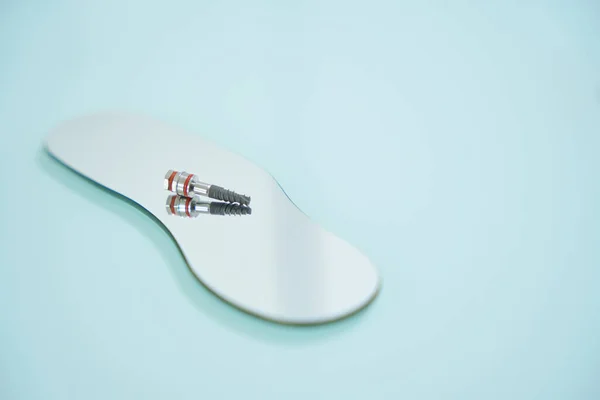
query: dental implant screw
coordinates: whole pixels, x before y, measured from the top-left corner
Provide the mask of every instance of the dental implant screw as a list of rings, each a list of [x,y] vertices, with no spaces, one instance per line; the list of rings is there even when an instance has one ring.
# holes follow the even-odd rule
[[[166,209],[169,215],[176,215],[181,217],[194,218],[201,214],[224,215],[236,215],[240,216],[245,215],[250,215],[252,212],[251,208],[247,206],[237,204],[220,202],[205,202],[194,199],[173,194],[169,196],[166,201]]]
[[[194,174],[190,174],[184,171],[180,171],[169,170],[165,176],[164,181],[164,185],[165,189],[184,197],[206,196],[206,197],[231,203],[237,203],[248,206],[252,198],[250,196],[242,195],[236,193],[219,186],[201,182]]]

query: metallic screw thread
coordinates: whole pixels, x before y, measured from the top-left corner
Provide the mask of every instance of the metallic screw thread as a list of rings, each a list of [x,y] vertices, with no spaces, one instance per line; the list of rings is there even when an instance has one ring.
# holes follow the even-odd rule
[[[232,203],[236,203],[248,206],[251,200],[250,196],[242,195],[236,193],[219,186],[213,185],[199,181],[194,174],[190,174],[184,171],[179,172],[170,169],[164,177],[164,188],[178,195],[187,197],[206,196],[210,198]]]
[[[236,193],[216,185],[211,185],[208,191],[208,197],[215,199],[220,200],[231,203],[238,203],[245,206],[249,205],[251,200],[250,196],[242,195]]]
[[[167,197],[165,205],[167,213],[170,215],[174,215],[185,218],[195,218],[202,214],[206,214],[226,216],[233,215],[240,216],[247,215],[251,215],[252,211],[250,207],[241,205],[236,203],[227,203],[215,201],[211,202],[200,201],[186,197],[173,194]]]
[[[230,203],[210,202],[210,214],[217,215],[250,215],[252,211],[250,207],[242,205]]]

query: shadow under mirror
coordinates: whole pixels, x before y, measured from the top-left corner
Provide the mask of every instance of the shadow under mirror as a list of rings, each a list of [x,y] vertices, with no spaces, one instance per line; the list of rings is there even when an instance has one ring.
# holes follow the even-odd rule
[[[366,315],[363,307],[350,317],[346,316],[341,319],[318,325],[287,325],[264,319],[241,310],[217,296],[193,274],[170,232],[166,228],[154,215],[133,201],[87,178],[63,163],[44,148],[37,153],[36,164],[53,179],[97,206],[107,209],[122,217],[132,224],[143,235],[147,237],[160,252],[162,257],[180,289],[199,312],[223,325],[256,339],[271,343],[294,344],[300,345],[329,339],[343,334],[359,324]],[[168,197],[166,204],[167,212],[175,215],[193,218],[201,214],[230,216],[235,219],[237,215],[251,216],[251,209],[231,211],[237,204],[191,200],[186,213],[186,201],[176,194],[174,200],[172,196]],[[171,210],[171,201],[174,206]]]

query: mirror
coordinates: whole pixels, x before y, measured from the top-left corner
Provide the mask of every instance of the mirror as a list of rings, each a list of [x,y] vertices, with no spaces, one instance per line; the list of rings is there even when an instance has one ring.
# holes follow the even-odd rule
[[[271,175],[247,160],[185,131],[148,117],[124,114],[99,114],[68,121],[57,127],[49,136],[46,143],[48,151],[58,160],[84,176],[134,201],[154,215],[171,233],[195,276],[216,295],[231,304],[260,318],[287,324],[320,324],[346,317],[365,307],[377,295],[380,285],[378,271],[368,259],[354,247],[319,226],[294,205]],[[164,186],[165,172],[170,171],[188,171],[207,187],[197,184],[193,195],[185,196],[174,193]],[[246,205],[209,198],[210,184],[223,190],[229,189],[251,196],[251,203]],[[212,195],[227,198],[226,191]],[[97,243],[98,251],[102,251],[102,243]]]

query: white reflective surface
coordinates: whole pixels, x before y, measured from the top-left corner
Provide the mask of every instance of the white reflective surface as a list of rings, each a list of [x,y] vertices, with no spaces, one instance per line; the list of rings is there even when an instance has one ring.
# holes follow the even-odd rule
[[[295,206],[269,174],[245,159],[165,123],[144,117],[120,114],[103,114],[85,117],[64,123],[51,133],[47,141],[48,150],[60,161],[92,180],[133,200],[154,215],[173,235],[194,274],[217,295],[234,305],[259,317],[284,323],[301,324],[323,323],[347,316],[367,305],[377,294],[379,287],[378,272],[366,257],[353,247],[313,222]],[[203,214],[191,219],[169,214],[164,204],[170,193],[163,189],[164,174],[170,169],[185,171],[198,175],[199,179],[251,196],[252,215],[224,216]]]

